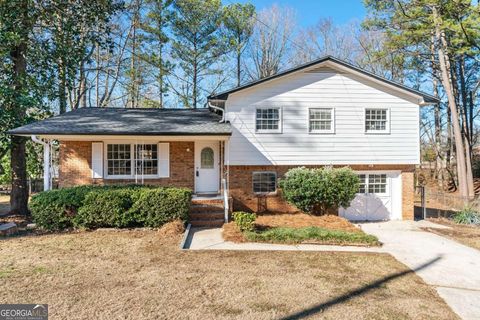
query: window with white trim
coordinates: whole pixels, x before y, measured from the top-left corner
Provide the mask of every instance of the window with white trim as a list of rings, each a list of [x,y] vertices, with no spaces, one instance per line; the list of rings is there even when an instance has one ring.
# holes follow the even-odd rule
[[[281,108],[256,108],[256,132],[281,132]]]
[[[360,181],[359,192],[365,194],[365,193],[382,194],[387,193],[387,174],[359,174]]]
[[[107,174],[110,176],[128,176],[132,174],[131,148],[131,144],[107,144]]]
[[[309,133],[334,133],[334,112],[332,108],[310,108],[309,111]]]
[[[275,172],[254,172],[252,177],[253,179],[253,192],[256,193],[272,193],[276,191],[276,184],[277,176]]]
[[[388,114],[388,109],[382,108],[366,108],[365,111],[365,131],[368,133],[384,133],[389,131]]]
[[[160,159],[159,150],[159,145],[155,143],[151,144],[127,144],[117,143],[115,144],[107,144],[105,156],[106,174],[106,178],[133,178],[137,175],[149,178],[153,178],[160,177],[159,166]],[[166,165],[163,165],[162,174],[169,175],[168,169]],[[162,161],[167,161],[167,165],[169,155],[162,155]]]

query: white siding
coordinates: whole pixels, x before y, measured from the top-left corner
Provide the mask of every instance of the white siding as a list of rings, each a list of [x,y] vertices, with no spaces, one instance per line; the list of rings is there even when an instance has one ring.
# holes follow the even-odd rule
[[[230,142],[230,165],[294,165],[359,164],[419,164],[419,105],[393,94],[388,90],[352,75],[336,73],[307,73],[303,72],[290,75],[231,94],[226,102],[226,118],[232,123],[233,133]],[[255,107],[277,106],[282,108],[282,133],[255,133]],[[308,129],[308,108],[335,108],[335,134],[309,134]],[[367,107],[376,107],[389,108],[390,118],[390,132],[386,134],[365,134],[364,113]]]

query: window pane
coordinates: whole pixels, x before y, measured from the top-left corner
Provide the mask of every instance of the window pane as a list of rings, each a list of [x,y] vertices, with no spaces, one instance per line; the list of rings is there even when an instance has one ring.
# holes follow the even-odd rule
[[[209,169],[214,168],[214,152],[211,147],[207,147],[201,150],[201,168],[204,169]]]
[[[278,108],[272,108],[270,109],[257,109],[256,112],[256,130],[278,130],[279,128],[280,116],[280,112]]]
[[[331,131],[332,129],[332,121],[333,123],[332,113],[333,109],[309,109],[309,128],[310,132],[317,131]]]
[[[386,174],[370,174],[368,177],[368,192],[371,193],[386,193],[386,182],[387,184]]]
[[[362,174],[358,175],[360,180],[359,191],[358,193],[366,193],[366,178],[365,174]]]
[[[131,175],[131,161],[130,144],[107,144],[107,175]]]
[[[158,175],[158,144],[136,144],[135,147],[135,160],[136,174],[145,175]]]
[[[365,121],[366,131],[385,131],[387,128],[387,110],[385,109],[366,109],[365,116]]]
[[[256,172],[254,173],[253,174],[253,191],[256,193],[266,193],[275,192],[276,188],[276,173],[274,172]]]

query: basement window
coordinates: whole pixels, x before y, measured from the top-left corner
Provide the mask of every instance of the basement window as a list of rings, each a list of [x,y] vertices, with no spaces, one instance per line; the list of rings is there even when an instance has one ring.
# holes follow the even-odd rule
[[[269,193],[274,193],[276,190],[276,184],[277,176],[275,172],[254,172],[253,175],[253,192],[256,193],[262,194]]]

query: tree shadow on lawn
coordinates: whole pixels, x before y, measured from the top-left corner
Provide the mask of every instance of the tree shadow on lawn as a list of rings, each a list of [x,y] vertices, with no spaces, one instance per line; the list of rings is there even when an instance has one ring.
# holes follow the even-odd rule
[[[380,288],[383,284],[395,279],[420,270],[424,269],[437,262],[443,257],[438,256],[437,257],[416,268],[412,270],[407,270],[400,272],[395,273],[373,282],[369,284],[354,290],[348,292],[340,296],[334,298],[325,302],[314,306],[302,311],[286,316],[281,318],[281,320],[294,320],[301,319],[312,316],[329,308],[337,304],[343,303],[354,298],[362,295],[373,289]]]

